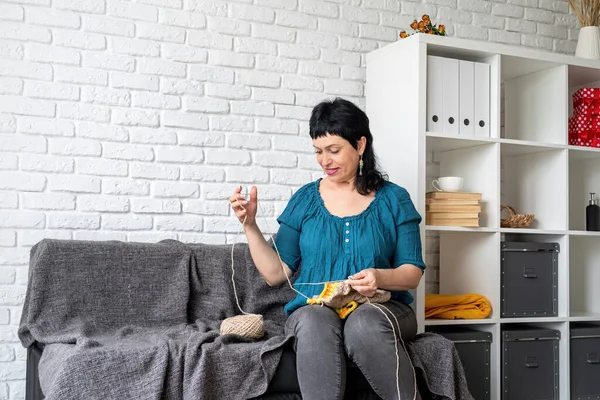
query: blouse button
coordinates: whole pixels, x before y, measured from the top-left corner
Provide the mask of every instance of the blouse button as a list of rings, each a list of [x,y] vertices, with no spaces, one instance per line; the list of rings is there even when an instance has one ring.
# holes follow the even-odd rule
[[[345,239],[345,242],[349,242],[349,239]]]
[[[346,230],[346,234],[349,234],[349,230]]]
[[[346,226],[349,226],[349,222],[346,222]]]

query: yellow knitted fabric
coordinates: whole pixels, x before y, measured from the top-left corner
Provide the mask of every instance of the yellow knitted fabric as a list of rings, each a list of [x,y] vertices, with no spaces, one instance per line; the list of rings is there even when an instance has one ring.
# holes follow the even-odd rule
[[[362,303],[370,302],[373,303],[383,303],[388,301],[391,297],[390,292],[382,290],[377,290],[374,296],[368,298],[358,292],[349,284],[345,282],[324,283],[324,288],[320,295],[307,299],[307,304],[314,305],[324,305],[332,308],[343,320]]]

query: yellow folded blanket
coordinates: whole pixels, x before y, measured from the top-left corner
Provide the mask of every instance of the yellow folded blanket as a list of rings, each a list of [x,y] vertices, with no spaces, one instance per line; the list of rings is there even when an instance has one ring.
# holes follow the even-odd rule
[[[453,295],[429,294],[425,295],[425,318],[456,319],[483,319],[488,317],[491,312],[491,305],[487,298],[479,294],[469,293],[471,294]]]

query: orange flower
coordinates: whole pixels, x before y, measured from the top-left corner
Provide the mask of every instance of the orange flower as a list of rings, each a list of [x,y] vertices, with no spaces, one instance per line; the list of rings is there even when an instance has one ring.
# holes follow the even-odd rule
[[[428,29],[426,33],[429,34],[434,34],[434,31],[430,29],[429,31]]]
[[[400,38],[406,38],[408,36],[406,32],[405,31],[401,31],[403,32],[400,32]]]
[[[410,24],[410,27],[414,30],[416,30],[418,26],[418,23],[416,19]]]
[[[424,21],[420,21],[418,24],[418,31],[419,29],[422,33],[425,29],[426,25]]]
[[[438,31],[441,33],[444,33],[445,31],[445,26],[442,24],[441,23],[438,27]]]
[[[430,19],[429,15],[425,14],[422,16],[422,19],[423,21],[430,20]]]

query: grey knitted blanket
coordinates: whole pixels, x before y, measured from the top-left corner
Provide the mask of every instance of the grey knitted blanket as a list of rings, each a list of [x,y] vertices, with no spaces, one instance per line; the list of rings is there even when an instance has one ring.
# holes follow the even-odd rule
[[[40,384],[47,400],[164,399],[245,399],[262,396],[279,362],[283,345],[290,339],[284,336],[285,315],[282,306],[295,295],[287,286],[268,287],[254,266],[246,244],[236,245],[234,253],[236,288],[244,311],[264,315],[266,336],[257,342],[230,335],[219,336],[219,325],[223,319],[238,314],[231,282],[231,245],[184,244],[173,239],[151,244],[110,241],[99,242],[44,239],[32,248],[27,292],[18,334],[23,346],[27,347],[36,341],[45,345],[39,367]],[[408,346],[419,350],[413,356],[419,359],[421,351],[425,357],[415,365],[425,366],[434,379],[432,392],[451,400],[471,399],[464,396],[466,386],[446,386],[443,375],[463,373],[452,356],[442,358],[427,356],[431,346],[419,346],[419,339]],[[454,354],[446,342],[440,341],[447,354]]]
[[[255,271],[245,245],[235,246],[236,285],[244,311],[264,314],[267,335],[262,341],[252,341],[229,335],[219,336],[219,324],[225,318],[239,313],[232,294],[230,246],[188,245],[170,240],[152,244],[44,240],[31,249],[30,276],[19,334],[24,347],[36,341],[46,344],[39,366],[41,387],[48,400],[93,399],[243,399],[257,396],[265,391],[279,361],[279,349],[286,339],[283,335],[284,314],[281,306],[291,298],[293,292],[268,287]]]

